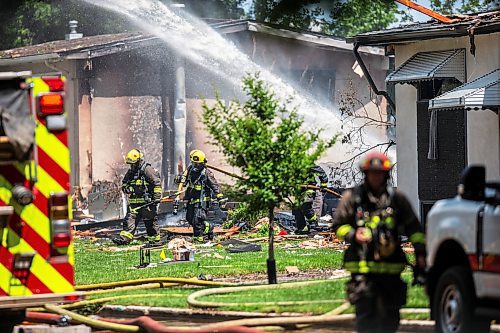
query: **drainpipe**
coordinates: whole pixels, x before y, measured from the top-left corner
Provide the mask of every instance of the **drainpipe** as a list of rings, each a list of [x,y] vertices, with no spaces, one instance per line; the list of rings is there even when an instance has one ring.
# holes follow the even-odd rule
[[[186,159],[186,143],[187,121],[186,100],[185,77],[185,60],[179,55],[175,55],[174,66],[175,79],[174,102],[175,103],[174,110],[173,124],[174,128],[174,164],[183,169],[185,169]],[[170,5],[176,15],[181,16],[181,11],[185,8],[185,4],[180,3]]]
[[[364,63],[362,58],[358,51],[360,44],[355,42],[353,50],[354,55],[364,74],[370,86],[375,93],[376,94],[380,96],[380,95],[385,97],[387,101],[395,112],[396,108],[394,101],[390,98],[389,94],[385,91],[378,90],[378,89],[369,72],[365,64]]]
[[[177,55],[174,66],[175,78],[175,83],[174,100],[175,100],[174,113],[174,165],[182,165],[183,169],[185,169],[186,155],[186,135],[187,121],[186,102],[185,79],[185,61]]]

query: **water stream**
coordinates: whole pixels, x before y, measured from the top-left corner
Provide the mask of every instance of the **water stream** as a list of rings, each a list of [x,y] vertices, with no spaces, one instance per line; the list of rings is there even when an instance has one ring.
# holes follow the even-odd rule
[[[326,107],[321,105],[311,96],[306,92],[300,91],[281,78],[255,63],[232,43],[226,39],[201,20],[185,12],[181,13],[156,0],[83,0],[87,2],[115,12],[121,15],[143,31],[159,37],[170,48],[187,60],[203,68],[222,81],[226,82],[241,94],[241,79],[245,74],[260,72],[260,77],[270,84],[275,94],[282,102],[293,96],[292,106],[297,107],[299,114],[304,118],[304,128],[309,129],[323,128],[323,137],[329,137],[341,132],[341,122],[339,112],[330,106]],[[352,152],[352,147],[338,143],[320,160],[324,163],[337,162],[347,159]],[[364,139],[366,144],[377,144],[377,139],[368,133]],[[344,132],[349,124],[345,124],[343,129]]]

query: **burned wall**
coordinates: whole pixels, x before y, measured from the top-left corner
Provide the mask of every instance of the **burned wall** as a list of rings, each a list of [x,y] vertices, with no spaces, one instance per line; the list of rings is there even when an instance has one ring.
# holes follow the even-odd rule
[[[81,179],[86,183],[100,181],[114,181],[125,172],[126,168],[123,157],[131,148],[137,148],[143,152],[147,161],[154,167],[160,170],[162,166],[162,134],[161,125],[162,107],[160,77],[163,73],[157,69],[162,68],[160,60],[151,59],[150,54],[143,50],[139,52],[125,52],[93,59],[85,69],[81,83],[81,93],[79,109],[80,115],[80,136],[82,144],[80,148],[80,165],[82,169]],[[145,52],[150,56],[145,56]]]

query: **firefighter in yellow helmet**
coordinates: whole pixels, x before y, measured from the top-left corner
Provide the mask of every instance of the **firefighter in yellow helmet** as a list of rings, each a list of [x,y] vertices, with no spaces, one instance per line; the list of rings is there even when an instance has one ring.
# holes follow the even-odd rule
[[[213,226],[206,220],[208,208],[213,194],[216,198],[221,209],[224,209],[228,199],[220,192],[220,187],[211,171],[206,166],[207,160],[204,152],[200,150],[196,149],[190,152],[190,164],[181,177],[179,187],[179,193],[182,189],[182,187],[186,187],[184,199],[187,200],[187,208],[186,219],[193,228],[194,240],[198,242],[202,242],[204,237],[208,238],[209,240],[213,239]],[[176,201],[180,200],[177,197]]]
[[[130,243],[133,239],[135,230],[141,220],[144,221],[148,237],[148,245],[154,245],[160,241],[160,235],[158,222],[157,209],[161,199],[162,194],[161,181],[157,172],[150,164],[145,162],[143,153],[136,149],[132,149],[126,154],[125,161],[130,167],[123,179],[122,184],[123,191],[128,195],[128,206],[127,213],[123,221],[123,229],[120,233],[119,237],[113,239],[114,242],[121,245]]]
[[[359,166],[365,176],[364,183],[344,193],[334,216],[334,227],[338,239],[347,241],[349,245],[344,254],[344,266],[351,274],[351,279],[347,285],[348,300],[356,307],[356,332],[375,332],[388,333],[397,331],[399,324],[399,310],[406,302],[407,284],[402,281],[400,275],[407,261],[400,242],[400,234],[405,234],[412,243],[415,250],[416,262],[415,276],[420,280],[425,270],[425,237],[422,227],[405,195],[388,186],[392,163],[384,153],[375,152],[365,155]]]

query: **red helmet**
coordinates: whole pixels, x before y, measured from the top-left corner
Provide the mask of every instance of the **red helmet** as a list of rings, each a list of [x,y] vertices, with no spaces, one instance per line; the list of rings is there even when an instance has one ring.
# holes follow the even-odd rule
[[[393,165],[387,155],[380,152],[371,152],[362,159],[360,163],[360,169],[364,172],[372,170],[377,171],[384,171],[389,172],[392,168]]]

